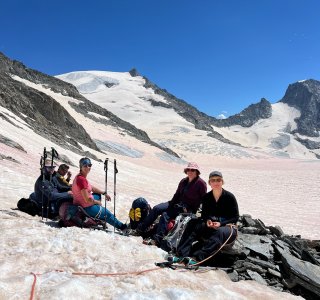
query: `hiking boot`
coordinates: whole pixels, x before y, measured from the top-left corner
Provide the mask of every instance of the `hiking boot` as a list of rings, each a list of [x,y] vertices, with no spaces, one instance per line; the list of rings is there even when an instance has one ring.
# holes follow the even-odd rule
[[[171,254],[167,254],[165,258],[166,258],[168,262],[176,263],[180,263],[184,260],[183,259],[182,257],[178,257]]]
[[[148,245],[152,245],[157,246],[157,242],[154,240],[150,238],[149,239],[145,239],[143,240],[143,244]]]
[[[122,230],[122,233],[125,235],[130,236],[128,235],[133,236],[140,236],[139,232],[138,232],[135,230],[130,228],[126,228]]]
[[[120,228],[116,228],[116,231],[120,234],[126,236],[128,236],[130,231],[131,231],[130,227],[128,226],[126,225],[128,224],[123,224]]]
[[[130,229],[129,235],[136,236],[141,236],[141,232],[139,230],[135,229]]]
[[[184,257],[183,259],[183,263],[187,266],[191,266],[197,264],[197,262],[194,258],[188,257]]]

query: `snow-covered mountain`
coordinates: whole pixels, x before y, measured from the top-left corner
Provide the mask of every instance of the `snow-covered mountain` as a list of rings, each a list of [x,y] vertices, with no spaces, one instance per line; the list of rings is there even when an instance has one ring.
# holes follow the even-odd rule
[[[277,156],[311,159],[319,157],[320,153],[319,123],[315,123],[312,136],[306,131],[298,130],[303,126],[298,126],[299,122],[305,124],[299,116],[305,115],[303,108],[307,106],[307,100],[300,106],[294,105],[296,96],[291,94],[291,98],[287,93],[283,100],[275,104],[270,104],[267,100],[263,99],[257,104],[250,106],[241,113],[223,120],[219,120],[205,115],[181,100],[177,99],[166,91],[160,89],[145,78],[134,72],[121,73],[96,71],[74,72],[57,76],[59,78],[76,86],[80,93],[89,100],[110,111],[122,119],[126,120],[148,133],[151,139],[183,156],[183,151],[189,151],[202,154],[209,153],[217,155],[255,155],[247,149],[256,149]],[[313,101],[320,104],[319,94],[320,82],[312,81],[305,81],[301,88],[308,89],[309,84],[314,86]],[[313,103],[315,120],[319,115],[320,105]]]
[[[142,195],[153,205],[171,199],[179,182],[184,175],[183,170],[187,161],[195,161],[199,164],[202,176],[206,181],[210,171],[217,168],[223,172],[225,180],[225,188],[236,194],[241,214],[247,213],[263,220],[266,224],[280,225],[287,234],[301,234],[305,238],[319,239],[318,231],[309,229],[319,227],[319,195],[320,162],[315,155],[295,139],[293,131],[300,126],[294,120],[302,111],[282,102],[269,106],[265,101],[248,109],[255,111],[256,122],[249,127],[238,126],[240,115],[225,126],[163,90],[159,89],[138,74],[106,72],[75,72],[55,78],[29,68],[0,54],[0,164],[1,168],[0,245],[0,299],[28,299],[34,277],[29,272],[37,273],[36,297],[42,299],[210,299],[296,299],[296,297],[250,281],[234,283],[221,271],[202,273],[182,272],[165,269],[133,276],[106,277],[74,276],[73,272],[100,273],[118,273],[138,271],[154,268],[154,262],[163,261],[165,252],[155,247],[143,245],[140,237],[126,237],[78,228],[56,228],[53,221],[42,221],[40,217],[32,217],[14,209],[18,200],[29,195],[39,174],[40,158],[44,148],[54,147],[60,155],[59,163],[65,162],[71,165],[71,173],[77,174],[79,157],[86,155],[92,158],[93,166],[88,180],[103,189],[105,176],[103,162],[107,156],[110,160],[108,194],[114,195],[112,162],[116,159],[119,172],[117,178],[116,215],[125,223],[132,201]],[[81,93],[72,85],[58,78],[72,79]],[[114,206],[113,200],[107,207],[112,211]],[[293,159],[283,158],[284,153]],[[272,115],[267,114],[272,107]],[[289,138],[287,145],[285,136]]]

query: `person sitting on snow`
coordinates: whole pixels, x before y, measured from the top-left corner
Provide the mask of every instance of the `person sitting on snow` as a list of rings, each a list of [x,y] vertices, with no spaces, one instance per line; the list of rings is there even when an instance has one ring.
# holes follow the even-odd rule
[[[159,215],[161,215],[156,233],[152,239],[145,241],[145,243],[159,246],[163,237],[164,237],[167,232],[167,226],[169,221],[176,218],[181,212],[187,212],[196,213],[200,205],[202,196],[204,196],[207,190],[207,186],[204,180],[200,178],[200,171],[198,165],[194,162],[190,162],[184,170],[184,174],[188,175],[181,180],[175,193],[172,199],[168,202],[161,203],[157,205],[150,211],[148,215],[141,224],[139,224],[136,231],[142,234],[152,225]]]
[[[201,217],[197,223],[187,228],[188,232],[184,234],[183,238],[180,243],[177,250],[178,257],[172,257],[173,262],[178,262],[182,261],[188,264],[195,264],[207,258],[220,248],[224,243],[229,244],[233,243],[237,236],[237,230],[235,226],[227,226],[231,224],[235,225],[239,217],[239,213],[237,201],[234,195],[228,191],[222,188],[224,181],[221,171],[212,171],[209,176],[209,184],[212,190],[205,195],[202,200],[202,208]],[[197,241],[199,243],[193,243]]]
[[[105,221],[118,229],[124,231],[127,229],[127,225],[118,220],[107,208],[103,207],[100,200],[95,200],[92,193],[95,193],[105,195],[107,201],[111,200],[110,196],[100,189],[92,185],[88,182],[87,177],[91,170],[92,165],[91,160],[87,157],[82,157],[79,162],[79,166],[80,170],[78,175],[74,179],[72,186],[73,198],[73,204],[83,207],[85,211],[89,216],[102,220],[107,220]]]
[[[54,180],[52,180],[55,167],[56,167],[54,163],[50,160],[46,160],[44,166],[41,171],[41,175],[37,179],[34,188],[34,192],[28,197],[33,201],[37,203],[39,211],[38,214],[46,217],[55,218],[59,213],[59,209],[60,205],[64,202],[72,202],[72,191],[60,191]]]
[[[58,169],[57,172],[54,172],[53,175],[52,179],[54,183],[57,187],[60,192],[66,192],[71,190],[71,186],[70,181],[72,173],[69,171],[69,166],[65,164],[61,164]],[[68,176],[65,178],[66,174]]]

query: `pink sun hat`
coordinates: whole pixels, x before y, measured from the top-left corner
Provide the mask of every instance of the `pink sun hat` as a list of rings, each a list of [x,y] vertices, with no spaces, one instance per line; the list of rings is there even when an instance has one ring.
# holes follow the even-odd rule
[[[185,174],[187,173],[187,169],[192,169],[197,170],[199,175],[201,174],[199,168],[198,164],[194,162],[189,162],[186,168],[184,168],[184,172]]]

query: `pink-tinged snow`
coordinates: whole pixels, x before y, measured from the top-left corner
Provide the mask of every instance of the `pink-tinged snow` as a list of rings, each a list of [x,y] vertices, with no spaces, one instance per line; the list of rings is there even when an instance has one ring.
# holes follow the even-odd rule
[[[80,156],[51,143],[31,131],[19,117],[0,107],[2,113],[21,128],[16,127],[0,118],[0,134],[20,144],[26,152],[18,150],[0,143],[0,155],[14,157],[19,163],[0,159],[1,173],[0,182],[1,188],[0,224],[1,228],[0,243],[0,299],[25,299],[29,297],[33,280],[32,272],[38,274],[35,299],[239,299],[296,299],[297,297],[276,291],[252,281],[231,282],[223,271],[212,271],[203,273],[185,272],[163,269],[141,274],[111,277],[78,276],[71,274],[76,272],[93,273],[112,273],[141,271],[155,267],[154,263],[164,260],[165,252],[153,246],[143,246],[141,237],[124,237],[115,234],[76,228],[57,228],[39,217],[32,217],[14,209],[19,198],[28,196],[33,190],[34,183],[39,174],[39,160],[44,147],[54,147],[59,153],[67,155],[73,164],[71,171],[75,176]],[[181,153],[186,161],[196,161],[201,167],[202,177],[206,180],[210,171],[217,169],[222,170],[226,183],[224,187],[234,193],[238,200],[241,214],[248,213],[270,225],[280,225],[286,233],[299,234],[307,238],[319,239],[318,233],[312,229],[319,226],[319,216],[318,186],[320,171],[319,161],[313,160],[307,161],[271,158],[262,153],[245,151],[235,147],[225,146],[218,155],[206,154],[202,146],[212,149],[215,145],[195,143],[195,151],[188,150],[191,145],[189,140],[180,142]],[[75,112],[68,104],[72,99],[52,92],[40,86],[33,87],[54,96],[87,131],[91,136],[105,142],[123,144],[127,150],[142,152],[142,157],[96,152],[82,145],[84,149],[94,153],[102,162],[93,161],[93,166],[88,178],[92,183],[103,188],[104,184],[103,162],[106,157],[110,158],[108,183],[108,193],[113,196],[113,159],[117,159],[118,170],[117,181],[116,214],[121,221],[128,221],[128,211],[134,199],[142,195],[153,205],[171,199],[179,181],[184,176],[183,171],[186,162],[171,160],[159,149],[140,142],[122,132],[91,120]],[[108,204],[108,208],[113,212],[113,202]]]

